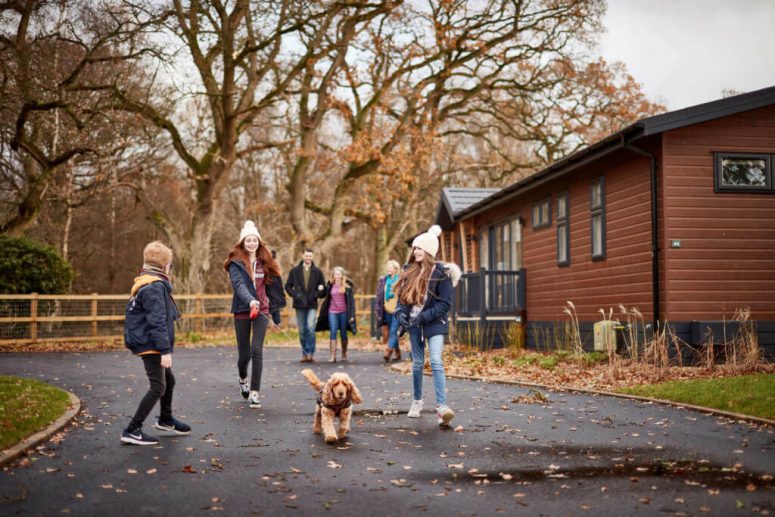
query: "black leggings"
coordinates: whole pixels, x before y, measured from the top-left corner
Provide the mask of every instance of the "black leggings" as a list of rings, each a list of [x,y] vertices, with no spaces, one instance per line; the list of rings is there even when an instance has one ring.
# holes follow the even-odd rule
[[[129,425],[128,430],[132,431],[141,428],[145,420],[159,399],[160,401],[160,420],[167,422],[171,421],[172,415],[172,402],[175,380],[171,368],[163,368],[161,365],[161,355],[156,354],[141,355],[150,385],[148,390],[144,397],[140,403],[136,412]]]
[[[234,319],[235,328],[238,350],[238,373],[241,380],[247,378],[247,371],[248,363],[252,361],[252,371],[250,387],[251,391],[259,391],[260,387],[263,363],[262,354],[264,341],[268,324],[268,319],[264,314],[260,314],[254,320],[246,319]],[[252,340],[251,337],[251,327],[252,329]]]

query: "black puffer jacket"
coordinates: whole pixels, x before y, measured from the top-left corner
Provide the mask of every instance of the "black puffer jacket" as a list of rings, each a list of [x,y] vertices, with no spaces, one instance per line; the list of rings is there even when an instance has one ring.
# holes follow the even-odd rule
[[[174,322],[181,316],[171,295],[172,286],[166,277],[152,273],[146,273],[135,279],[131,298],[127,304],[125,312],[125,327],[124,332],[125,346],[135,354],[150,352],[156,352],[165,355],[173,352],[175,339],[175,329]]]

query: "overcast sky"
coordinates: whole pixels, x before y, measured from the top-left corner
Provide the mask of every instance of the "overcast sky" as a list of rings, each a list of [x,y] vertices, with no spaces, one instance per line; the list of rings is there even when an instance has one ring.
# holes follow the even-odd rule
[[[622,61],[651,99],[660,101],[672,110],[721,98],[723,89],[727,88],[745,92],[775,85],[775,0],[609,0],[605,21],[607,32],[602,38],[600,50],[607,61]]]

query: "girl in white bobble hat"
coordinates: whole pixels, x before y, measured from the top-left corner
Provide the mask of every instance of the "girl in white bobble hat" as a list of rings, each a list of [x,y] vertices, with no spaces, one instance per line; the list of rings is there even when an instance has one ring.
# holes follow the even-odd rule
[[[413,401],[408,414],[408,418],[419,418],[423,403],[422,391],[424,359],[426,343],[430,354],[430,362],[434,383],[437,415],[439,425],[448,426],[454,415],[446,400],[446,380],[442,357],[444,336],[448,331],[448,316],[451,304],[452,291],[461,275],[459,267],[451,263],[446,264],[435,259],[439,244],[438,238],[442,231],[440,226],[434,225],[426,232],[421,234],[414,239],[408,263],[401,274],[395,288],[398,299],[397,309],[394,314],[402,327],[408,331],[410,338],[412,359]]]
[[[261,238],[255,223],[249,220],[244,223],[237,245],[230,252],[224,264],[224,269],[228,274],[234,291],[231,310],[233,314],[238,351],[238,369],[240,392],[243,397],[249,399],[250,408],[261,408],[259,396],[263,362],[263,345],[270,318],[269,300],[266,291],[267,285],[277,281],[281,274],[279,267]],[[252,362],[250,383],[248,385],[248,365]]]

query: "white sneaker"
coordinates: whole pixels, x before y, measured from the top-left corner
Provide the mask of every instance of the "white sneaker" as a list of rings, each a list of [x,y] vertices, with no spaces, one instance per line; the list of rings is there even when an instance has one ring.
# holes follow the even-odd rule
[[[262,407],[261,403],[259,399],[259,395],[257,391],[250,392],[249,403],[250,408],[260,408]]]
[[[448,406],[445,405],[437,407],[438,425],[449,426],[450,421],[454,418],[455,414]]]
[[[422,410],[423,404],[423,400],[413,400],[407,416],[410,418],[419,418]]]

